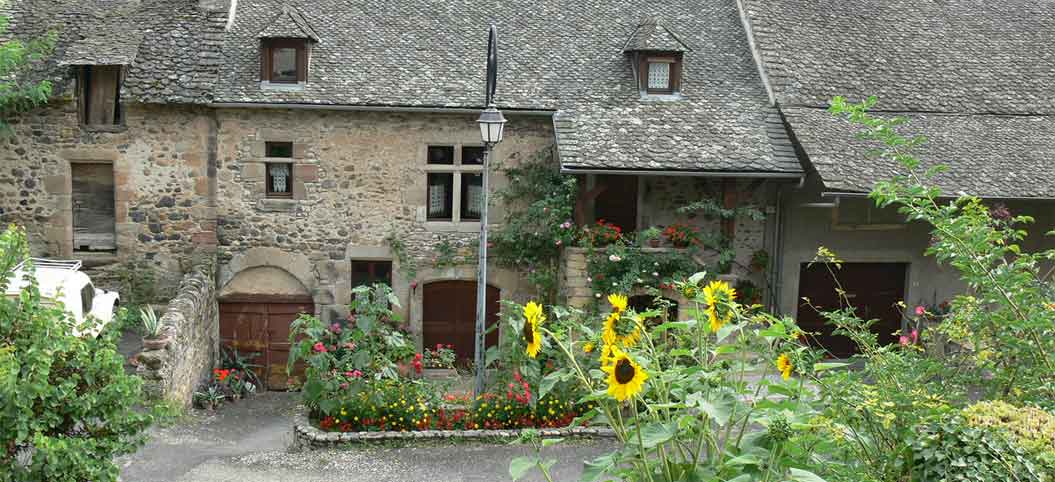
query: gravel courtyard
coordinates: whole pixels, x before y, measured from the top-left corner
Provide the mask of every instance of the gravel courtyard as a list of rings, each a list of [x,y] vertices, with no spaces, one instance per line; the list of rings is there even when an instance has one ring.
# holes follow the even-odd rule
[[[510,445],[454,444],[441,446],[396,448],[383,446],[353,447],[347,449],[290,453],[286,449],[292,440],[290,416],[297,404],[300,394],[269,392],[225,407],[215,413],[193,412],[173,426],[152,428],[149,442],[138,452],[119,461],[124,482],[223,482],[406,481],[509,481],[508,463],[513,457],[531,454],[531,447]],[[582,463],[613,448],[610,441],[572,441],[546,449],[544,457],[558,459],[553,475],[555,480],[577,480],[582,470]],[[542,480],[541,476],[527,480]]]

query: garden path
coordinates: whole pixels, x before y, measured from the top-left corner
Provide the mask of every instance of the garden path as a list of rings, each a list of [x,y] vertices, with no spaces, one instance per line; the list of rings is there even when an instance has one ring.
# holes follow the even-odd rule
[[[513,457],[531,454],[531,449],[525,446],[458,443],[440,446],[396,448],[380,446],[288,453],[286,449],[292,440],[290,416],[299,402],[299,393],[267,392],[222,408],[214,413],[194,411],[173,426],[152,428],[149,443],[136,453],[120,460],[122,482],[283,482],[422,481],[437,482],[509,480],[508,463]],[[544,457],[558,459],[554,472],[554,480],[578,480],[583,462],[614,449],[611,441],[574,441],[545,449]],[[542,480],[539,476],[526,480]]]

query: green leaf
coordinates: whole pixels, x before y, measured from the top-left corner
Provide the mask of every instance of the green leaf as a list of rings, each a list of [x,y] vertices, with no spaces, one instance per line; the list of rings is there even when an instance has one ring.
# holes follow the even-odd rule
[[[564,438],[546,438],[548,439],[543,439],[541,443],[542,447],[548,447],[563,442]]]
[[[672,439],[676,435],[677,431],[675,424],[650,424],[645,426],[640,429],[640,443],[646,449],[655,447]],[[637,442],[637,438],[633,437],[634,442]]]
[[[614,466],[614,458],[615,454],[607,454],[590,461],[584,462],[584,469],[579,482],[595,482]]]
[[[563,370],[559,370],[550,373],[545,376],[540,383],[538,395],[539,400],[543,399],[552,389],[555,385],[563,376]]]
[[[509,470],[510,475],[514,481],[518,480],[526,475],[528,471],[529,471],[536,466],[538,462],[538,458],[522,457],[516,457],[510,461]]]
[[[716,336],[716,340],[719,344],[731,334],[739,329],[739,326],[735,324],[730,323],[721,327],[718,331]]]
[[[789,480],[796,482],[826,482],[825,480],[812,472],[805,470],[794,468],[790,468]]]
[[[727,480],[726,482],[750,482],[752,479],[750,474],[742,474],[732,479]]]
[[[753,465],[758,466],[762,463],[760,459],[756,456],[752,454],[745,454],[733,458],[726,461],[725,464],[734,466]]]
[[[841,368],[852,365],[851,363],[841,362],[822,362],[814,364],[814,370],[817,372],[833,369]]]

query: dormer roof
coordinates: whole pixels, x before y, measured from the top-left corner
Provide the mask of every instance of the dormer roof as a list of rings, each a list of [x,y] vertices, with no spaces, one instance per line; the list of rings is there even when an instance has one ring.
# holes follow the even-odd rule
[[[628,39],[623,48],[623,52],[648,51],[679,52],[693,51],[674,32],[654,18],[643,19]]]
[[[320,42],[320,38],[308,21],[300,12],[293,8],[289,7],[284,7],[282,11],[271,20],[266,27],[259,32],[258,38],[297,38],[308,39],[316,43]]]

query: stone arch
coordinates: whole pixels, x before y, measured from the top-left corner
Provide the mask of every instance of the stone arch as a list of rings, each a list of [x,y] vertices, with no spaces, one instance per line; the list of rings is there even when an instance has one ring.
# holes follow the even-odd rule
[[[287,252],[276,248],[266,247],[258,247],[234,255],[226,265],[221,267],[218,285],[225,288],[240,274],[254,268],[268,267],[283,271],[282,275],[291,276],[297,281],[310,296],[316,284],[311,261],[303,254]],[[253,276],[268,272],[280,276],[278,272],[271,270],[257,271]]]
[[[220,289],[218,296],[221,300],[248,296],[263,297],[274,299],[311,299],[311,292],[300,280],[284,269],[273,266],[257,266],[240,271]]]
[[[408,318],[411,330],[415,337],[420,349],[421,348],[424,301],[423,291],[425,285],[442,281],[477,281],[477,271],[475,267],[466,265],[441,269],[424,269],[419,271],[411,286],[409,297],[409,309]],[[518,290],[519,276],[514,272],[506,269],[489,267],[487,285],[499,290],[499,295],[501,300],[511,299]]]

